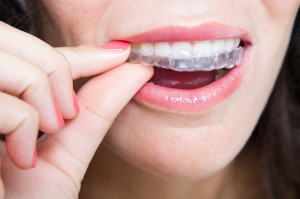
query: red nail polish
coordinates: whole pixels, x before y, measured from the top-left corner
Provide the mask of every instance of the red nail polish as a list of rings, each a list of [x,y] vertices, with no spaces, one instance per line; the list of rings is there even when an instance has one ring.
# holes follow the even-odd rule
[[[54,105],[55,107],[56,115],[59,127],[63,127],[64,125],[64,121],[59,109],[56,103]]]
[[[76,112],[79,112],[80,108],[79,109],[79,105],[75,91],[73,89],[73,99],[74,107]]]
[[[36,168],[36,161],[37,155],[37,151],[36,146],[34,150],[33,160],[32,167],[35,168]]]
[[[130,43],[125,41],[112,41],[112,42],[102,45],[101,47],[108,50],[117,51],[123,51],[129,48]]]

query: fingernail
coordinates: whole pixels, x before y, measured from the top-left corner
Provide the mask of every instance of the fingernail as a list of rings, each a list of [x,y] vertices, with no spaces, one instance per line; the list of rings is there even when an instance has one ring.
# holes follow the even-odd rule
[[[59,127],[63,127],[64,125],[64,121],[59,109],[56,103],[54,105],[55,107],[56,115]]]
[[[128,49],[128,48],[130,44],[129,42],[123,41],[112,41],[112,42],[102,45],[101,47],[108,50],[115,51],[123,51],[127,49]]]
[[[35,168],[36,168],[36,161],[37,155],[37,151],[36,146],[34,150],[33,160],[32,167]]]
[[[75,91],[73,89],[73,99],[74,107],[76,112],[79,112],[80,108],[79,109],[79,105]]]

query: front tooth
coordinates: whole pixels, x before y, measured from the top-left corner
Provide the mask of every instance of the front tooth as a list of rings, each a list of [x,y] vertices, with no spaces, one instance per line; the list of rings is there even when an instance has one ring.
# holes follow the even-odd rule
[[[190,42],[174,42],[172,46],[172,54],[174,66],[175,69],[185,70],[189,70],[190,67],[192,67],[192,47]]]
[[[199,42],[195,42],[193,48],[193,55],[196,57],[204,57],[211,56],[212,54],[212,46],[210,41],[203,41]]]
[[[173,42],[172,49],[172,57],[175,59],[189,59],[193,56],[191,56],[192,51],[192,47],[190,43],[188,42],[175,42],[174,44]]]
[[[154,61],[154,45],[151,43],[142,43],[140,46],[139,52],[140,54],[140,59],[141,63],[147,64],[148,65],[152,65]]]
[[[171,59],[172,53],[171,48],[169,44],[170,43],[165,42],[155,43],[155,48],[154,65],[156,66],[166,68],[171,68],[174,64],[173,65],[173,60]]]
[[[225,48],[225,44],[224,40],[215,40],[217,41],[212,41],[212,43],[213,53],[217,53],[224,50]]]
[[[161,43],[156,43],[155,46],[155,56],[158,57],[170,57],[172,54],[171,49],[169,43],[165,42],[159,42]]]
[[[235,44],[235,40],[233,39],[228,39],[226,40],[225,41],[225,48],[226,52],[231,52],[233,49]]]
[[[140,46],[139,53],[143,56],[152,56],[153,58],[154,54],[154,45],[151,43],[142,43]]]

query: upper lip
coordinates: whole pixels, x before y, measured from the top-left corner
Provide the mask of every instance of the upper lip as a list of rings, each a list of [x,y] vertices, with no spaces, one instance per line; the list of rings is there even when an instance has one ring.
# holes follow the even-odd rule
[[[238,38],[248,43],[250,42],[248,36],[248,32],[239,28],[236,28],[228,25],[216,23],[208,23],[192,27],[176,26],[172,26],[159,28],[151,30],[150,31],[141,33],[124,38],[119,39],[135,43],[157,42],[188,41],[195,41],[214,40],[234,38]]]

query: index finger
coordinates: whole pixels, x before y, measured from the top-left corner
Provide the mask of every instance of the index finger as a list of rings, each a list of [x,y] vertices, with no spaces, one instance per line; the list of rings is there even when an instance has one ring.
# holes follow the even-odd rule
[[[74,47],[61,47],[56,49],[64,55],[68,60],[70,64],[72,76],[73,80],[83,77],[87,77],[99,74],[107,71],[111,69],[124,63],[128,58],[130,51],[130,43],[123,41],[114,41],[107,44],[101,46],[99,45],[85,45]]]

